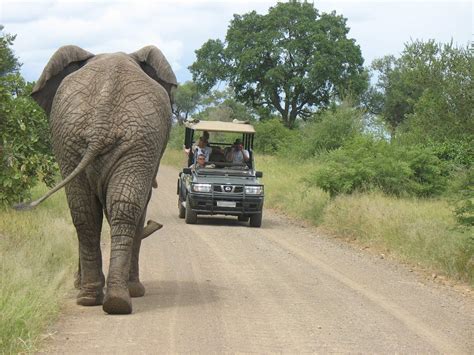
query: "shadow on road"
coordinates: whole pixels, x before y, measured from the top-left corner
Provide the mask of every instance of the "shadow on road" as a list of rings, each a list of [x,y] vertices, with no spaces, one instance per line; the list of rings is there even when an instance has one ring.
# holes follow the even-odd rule
[[[146,293],[144,297],[132,299],[135,305],[139,308],[139,312],[145,312],[159,308],[180,307],[194,306],[202,304],[219,302],[219,290],[223,288],[212,285],[211,281],[201,282],[183,281],[153,280],[151,281],[143,281],[146,288]]]
[[[249,222],[242,222],[237,220],[237,217],[231,216],[205,216],[199,215],[198,218],[197,225],[219,226],[234,227],[246,227],[250,228],[249,226]],[[260,228],[270,229],[275,228],[282,224],[278,221],[274,219],[270,220],[265,218],[264,215],[262,225]]]

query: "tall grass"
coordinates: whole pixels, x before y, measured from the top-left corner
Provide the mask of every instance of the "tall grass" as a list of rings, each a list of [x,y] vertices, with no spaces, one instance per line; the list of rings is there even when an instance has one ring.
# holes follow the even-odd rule
[[[462,229],[457,224],[451,208],[446,201],[429,199],[404,199],[385,196],[379,193],[340,196],[333,200],[327,207],[324,214],[323,225],[329,228],[339,235],[354,237],[365,244],[377,247],[396,255],[402,260],[420,264],[429,269],[440,271],[451,277],[469,282],[474,286],[474,238],[471,229]]]
[[[186,167],[188,159],[186,155],[183,150],[181,150],[173,149],[172,147],[168,147],[165,152],[162,158],[160,165],[165,165],[172,166],[176,168],[181,169],[184,167]]]
[[[329,195],[317,187],[311,186],[305,182],[306,173],[316,162],[312,161],[298,162],[272,156],[256,156],[256,169],[263,172],[263,181],[265,185],[265,206],[282,211],[290,216],[311,221],[316,224],[321,222],[324,210],[329,201]]]
[[[47,325],[57,316],[66,288],[71,286],[73,271],[77,264],[77,245],[74,228],[71,222],[63,191],[59,191],[35,210],[23,212],[8,210],[0,210],[0,353],[6,353],[29,352],[35,350],[36,346],[41,339]],[[39,186],[33,190],[33,196],[39,196],[48,190],[45,186]]]

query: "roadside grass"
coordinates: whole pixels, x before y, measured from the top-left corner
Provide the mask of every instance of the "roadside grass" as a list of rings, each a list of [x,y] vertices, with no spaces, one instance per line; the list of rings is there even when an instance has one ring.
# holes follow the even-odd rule
[[[317,224],[321,223],[325,208],[330,201],[329,195],[320,189],[307,184],[304,179],[306,173],[316,162],[312,161],[300,162],[296,163],[292,161],[272,156],[260,156],[256,158],[256,166],[258,170],[263,172],[263,180],[265,187],[265,206],[278,210],[292,217],[311,221],[312,223]]]
[[[74,228],[71,221],[63,189],[51,197],[37,208],[31,211],[20,212],[9,209],[0,211],[0,338],[0,353],[21,353],[34,351],[41,340],[46,328],[57,316],[66,291],[72,284],[72,278],[77,262],[77,245]],[[39,197],[48,190],[46,186],[40,185],[33,190],[33,197]]]
[[[452,210],[446,201],[430,199],[405,199],[389,197],[379,193],[357,194],[336,197],[328,206],[325,211],[322,226],[328,228],[337,235],[353,238],[364,244],[392,254],[404,261],[413,263],[435,272],[440,272],[452,278],[468,282],[474,287],[474,241],[473,230],[459,227],[456,223]]]
[[[289,216],[305,220],[326,230],[336,236],[352,239],[361,244],[390,254],[398,259],[437,273],[474,285],[474,234],[472,228],[461,228],[456,222],[451,208],[445,199],[418,199],[398,198],[376,193],[341,195],[333,199],[319,188],[306,183],[307,172],[314,170],[317,160],[300,162],[295,162],[281,157],[257,155],[256,160],[257,169],[263,171],[263,181],[265,185],[265,206],[279,211]],[[180,168],[185,167],[185,157],[181,151],[167,149],[162,163]]]
[[[187,157],[183,150],[178,150],[168,147],[165,151],[165,152],[162,158],[160,165],[165,165],[172,166],[176,168],[181,169],[187,165]]]

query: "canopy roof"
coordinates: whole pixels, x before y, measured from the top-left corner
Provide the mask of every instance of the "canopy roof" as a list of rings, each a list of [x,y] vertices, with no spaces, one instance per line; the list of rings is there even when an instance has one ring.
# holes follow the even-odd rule
[[[188,128],[199,131],[218,132],[248,133],[252,134],[255,133],[255,129],[251,124],[244,122],[238,123],[234,122],[212,121],[200,121],[198,122],[186,122],[185,125]]]

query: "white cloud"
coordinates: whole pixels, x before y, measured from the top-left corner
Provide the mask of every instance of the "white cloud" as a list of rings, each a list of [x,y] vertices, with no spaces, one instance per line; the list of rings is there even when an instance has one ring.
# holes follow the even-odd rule
[[[147,44],[154,44],[162,50],[170,62],[180,81],[189,80],[190,75],[186,68],[194,61],[194,51],[210,38],[224,39],[227,28],[234,13],[242,14],[254,10],[260,13],[266,13],[269,7],[275,5],[276,1],[261,0],[257,1],[194,0],[136,1],[129,0],[117,1],[96,0],[92,1],[64,1],[54,0],[22,1],[0,0],[0,24],[5,25],[5,31],[17,35],[13,48],[23,64],[22,72],[27,80],[36,80],[50,57],[60,45],[74,44],[94,53],[123,51],[132,53]],[[468,44],[472,30],[472,6],[470,2],[432,1],[397,2],[393,1],[338,1],[320,0],[314,5],[324,12],[335,10],[346,17],[351,28],[349,35],[357,40],[369,65],[372,59],[388,54],[398,54],[403,48],[403,44],[413,38],[427,39],[432,38],[446,43],[452,38],[461,45]]]

